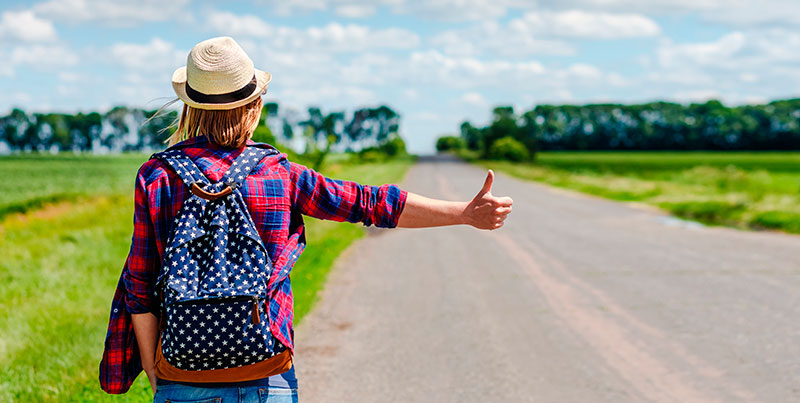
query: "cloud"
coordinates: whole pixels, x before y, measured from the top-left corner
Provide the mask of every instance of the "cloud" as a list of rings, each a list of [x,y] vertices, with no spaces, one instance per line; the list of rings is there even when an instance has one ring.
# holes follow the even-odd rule
[[[753,77],[768,76],[780,69],[794,70],[796,76],[796,70],[800,60],[800,32],[777,28],[765,30],[736,31],[725,34],[715,41],[685,44],[665,42],[656,50],[659,69],[670,71],[702,71],[715,74],[726,72],[740,78],[744,74],[749,82],[753,82]]]
[[[283,16],[287,16],[318,11],[332,10],[340,15],[355,18],[360,18],[367,15],[373,15],[379,7],[387,8],[391,13],[409,15],[414,17],[444,21],[479,21],[499,18],[505,16],[511,8],[530,8],[532,3],[524,0],[496,0],[492,1],[478,0],[428,0],[424,1],[410,0],[375,0],[366,5],[364,1],[350,0],[268,0],[261,2],[273,7],[274,13]]]
[[[373,29],[366,26],[351,24],[344,25],[335,22],[319,27],[311,27],[304,29],[272,25],[265,22],[255,15],[238,15],[227,12],[213,12],[208,17],[208,25],[219,34],[243,37],[261,38],[268,39],[268,45],[274,49],[290,49],[308,52],[317,51],[328,53],[337,52],[361,52],[373,49],[410,49],[415,47],[419,44],[420,40],[418,35],[408,30],[397,28]]]
[[[190,0],[171,0],[167,1],[157,0],[118,1],[108,0],[52,0],[37,4],[32,8],[37,14],[60,21],[73,23],[99,22],[106,25],[121,26],[133,26],[147,22],[163,21],[173,19],[184,19],[187,15],[186,7]]]
[[[397,62],[407,70],[399,72],[399,79],[411,86],[421,87],[431,91],[443,88],[450,89],[479,91],[494,91],[501,90],[511,100],[529,91],[556,91],[572,86],[584,88],[597,88],[603,86],[607,81],[619,79],[618,75],[606,73],[591,65],[577,63],[562,67],[554,66],[548,67],[537,61],[526,60],[522,61],[512,61],[500,59],[485,60],[480,58],[447,55],[434,50],[413,52],[406,62]]]
[[[335,8],[335,13],[340,16],[344,17],[353,18],[365,18],[373,15],[377,12],[375,6],[363,5],[347,4],[349,5],[342,5]]]
[[[15,73],[14,69],[11,65],[6,63],[2,63],[1,65],[0,63],[0,77],[14,77]]]
[[[621,14],[590,12],[579,10],[570,10],[566,11],[538,11],[526,13],[522,18],[515,19],[509,23],[509,29],[522,33],[536,34],[555,37],[568,38],[601,39],[612,39],[653,36],[660,33],[660,28],[654,21],[644,15],[627,13]]]
[[[444,31],[431,38],[430,45],[439,48],[449,55],[466,56],[475,56],[484,54],[493,56],[512,57],[523,57],[546,54],[553,55],[573,55],[576,51],[574,46],[561,40],[542,37],[529,31],[528,27],[516,24],[512,26],[503,26],[495,22],[484,22],[465,29]]]
[[[161,72],[170,74],[176,68],[185,64],[188,51],[179,50],[175,49],[174,45],[159,38],[153,38],[150,42],[145,44],[127,43],[118,43],[111,46],[109,50],[109,56],[108,60],[113,63],[118,64],[128,69],[143,72]]]
[[[275,28],[265,22],[259,17],[252,15],[237,15],[229,12],[215,11],[208,15],[207,25],[214,31],[235,37],[241,36],[250,37],[272,37],[277,33]]]
[[[783,26],[784,27],[796,27],[800,22],[800,3],[794,0],[771,0],[765,3],[755,1],[739,0],[730,0],[714,8],[713,11],[704,13],[704,15],[707,20],[725,23],[742,28]]]
[[[465,103],[469,105],[480,107],[484,107],[488,106],[488,102],[483,95],[477,92],[468,92],[463,94],[459,99],[460,101]]]
[[[60,68],[76,65],[79,59],[76,53],[70,49],[66,47],[58,45],[33,45],[29,46],[20,46],[13,49],[10,56],[10,60],[13,65],[28,65],[39,71],[53,71]]]
[[[398,1],[391,9],[397,13],[418,17],[446,21],[479,21],[494,20],[506,15],[510,6],[520,2],[516,2],[505,0],[486,1],[482,0],[440,0],[410,1]]]
[[[661,32],[660,27],[652,20],[640,14],[619,14],[588,12],[577,10],[565,11],[541,11],[529,12],[504,24],[493,21],[482,22],[463,29],[450,30],[439,33],[430,40],[431,45],[441,49],[447,54],[468,56],[483,55],[510,57],[525,57],[533,55],[575,55],[577,51],[576,46],[569,41],[575,39],[601,40],[655,36]]]
[[[800,32],[781,28],[758,29],[758,28],[729,32],[712,41],[688,43],[676,43],[669,40],[663,41],[655,51],[655,59],[646,65],[646,73],[631,79],[635,85],[650,93],[653,98],[669,97],[676,100],[695,101],[710,97],[720,98],[728,102],[747,102],[757,99],[795,97],[800,88],[800,77],[797,73],[797,67],[800,63],[800,54],[795,50],[800,48]]]
[[[57,39],[56,31],[53,25],[50,21],[37,17],[32,11],[22,11],[18,12],[6,11],[0,17],[0,39],[6,38],[20,40],[26,42],[42,42],[53,41]]]

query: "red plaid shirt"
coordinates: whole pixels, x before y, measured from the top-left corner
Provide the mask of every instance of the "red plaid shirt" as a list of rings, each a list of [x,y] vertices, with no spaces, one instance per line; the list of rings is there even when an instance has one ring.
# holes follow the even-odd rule
[[[302,214],[322,219],[351,222],[390,228],[395,227],[405,204],[407,193],[395,185],[369,186],[350,181],[330,179],[302,165],[290,162],[284,153],[265,157],[243,184],[241,189],[251,215],[273,261],[275,270],[290,270],[305,247],[304,228]],[[153,296],[153,287],[159,271],[163,253],[173,219],[190,193],[177,175],[160,160],[152,159],[142,165],[137,175],[135,189],[134,230],[130,252],[125,264],[113,299],[104,353],[100,366],[100,386],[108,393],[125,393],[142,370],[131,318],[133,313],[159,312],[159,301]],[[181,143],[189,145],[184,151],[211,181],[219,181],[242,149],[223,148],[207,140],[205,136],[198,136]],[[275,335],[293,351],[293,301],[289,277],[278,288],[279,311],[277,315],[280,332]]]

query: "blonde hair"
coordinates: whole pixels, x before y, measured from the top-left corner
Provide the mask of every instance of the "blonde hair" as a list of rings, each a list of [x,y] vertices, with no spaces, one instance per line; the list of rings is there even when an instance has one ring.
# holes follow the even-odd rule
[[[230,110],[207,110],[191,107],[185,104],[179,119],[177,130],[169,137],[168,142],[170,146],[185,140],[201,135],[207,136],[209,140],[221,146],[236,148],[243,147],[251,136],[259,124],[263,102],[261,96],[245,105]]]

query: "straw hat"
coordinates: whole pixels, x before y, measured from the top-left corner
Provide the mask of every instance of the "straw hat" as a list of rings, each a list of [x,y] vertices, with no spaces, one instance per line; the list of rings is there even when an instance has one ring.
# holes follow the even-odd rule
[[[218,37],[201,42],[194,46],[187,58],[187,65],[179,68],[173,73],[172,82],[174,90],[180,99],[190,106],[201,109],[214,110],[232,109],[247,104],[259,96],[265,93],[272,74],[254,68],[254,64],[237,42],[229,37]]]

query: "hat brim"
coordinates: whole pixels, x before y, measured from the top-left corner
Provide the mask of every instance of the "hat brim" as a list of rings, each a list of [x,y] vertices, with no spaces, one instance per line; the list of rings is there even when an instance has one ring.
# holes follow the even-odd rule
[[[227,103],[206,103],[196,102],[187,95],[186,88],[186,67],[184,66],[179,68],[173,73],[172,80],[173,89],[180,99],[189,106],[200,109],[213,110],[220,110],[233,109],[247,104],[263,94],[266,90],[272,78],[269,72],[254,69],[257,83],[254,92],[243,99]]]

